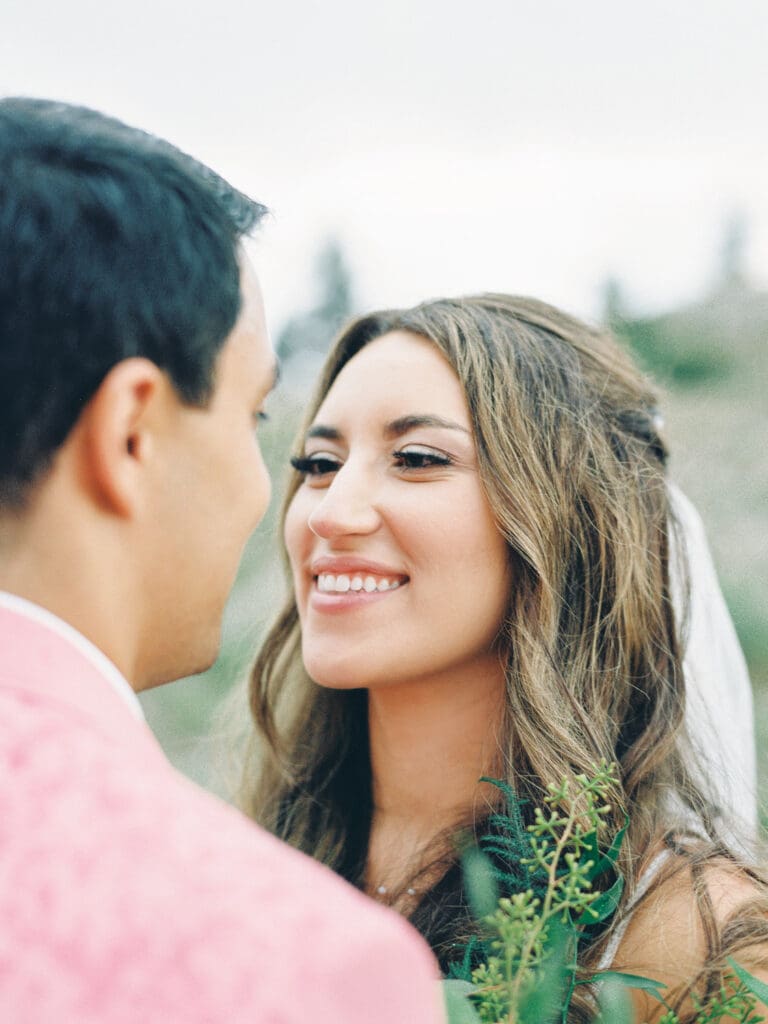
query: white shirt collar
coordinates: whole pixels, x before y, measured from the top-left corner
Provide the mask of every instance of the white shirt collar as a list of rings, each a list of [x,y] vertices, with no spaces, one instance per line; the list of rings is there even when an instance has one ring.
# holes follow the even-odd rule
[[[136,718],[143,721],[145,716],[136,694],[126,679],[110,659],[89,640],[73,627],[57,616],[40,606],[16,595],[0,590],[0,607],[5,608],[36,622],[60,636],[78,650],[99,672],[126,703]]]

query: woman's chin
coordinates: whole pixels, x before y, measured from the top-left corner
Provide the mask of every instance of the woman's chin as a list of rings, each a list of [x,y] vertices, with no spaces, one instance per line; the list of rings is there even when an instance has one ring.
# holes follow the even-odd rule
[[[318,685],[326,689],[348,690],[362,688],[368,688],[376,683],[371,677],[371,673],[358,663],[351,663],[345,659],[309,658],[304,657],[305,669],[312,680]]]

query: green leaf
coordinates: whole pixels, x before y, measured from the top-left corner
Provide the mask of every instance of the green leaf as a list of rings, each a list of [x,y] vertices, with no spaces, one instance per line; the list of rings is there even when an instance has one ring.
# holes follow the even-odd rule
[[[482,776],[479,781],[490,783],[500,790],[513,805],[518,806],[521,802],[512,786],[506,781],[487,776]]]
[[[586,979],[582,979],[576,984],[587,984],[609,980],[617,980],[627,987],[641,990],[647,992],[659,1001],[667,1005],[659,990],[667,988],[666,984],[646,977],[612,970],[607,970]]]
[[[599,848],[599,839],[597,830],[593,831],[584,836],[582,841],[583,849],[580,858],[585,864],[588,860],[593,860],[593,866],[586,876],[591,880],[598,876],[596,869],[601,859]]]
[[[479,936],[473,935],[464,948],[461,961],[452,961],[448,966],[447,978],[452,979],[459,979],[471,983],[474,960],[487,961],[488,955]]]
[[[494,868],[488,857],[476,847],[469,847],[462,856],[462,863],[466,896],[471,909],[477,920],[481,921],[487,916],[493,913],[498,906],[499,896],[498,888],[494,875]]]
[[[768,984],[755,977],[748,971],[731,958],[728,958],[728,962],[739,979],[749,991],[759,999],[763,1003],[768,1007]]]
[[[502,813],[493,813],[488,816],[487,822],[492,827],[498,828],[505,832],[510,832],[510,822],[513,822],[513,819]],[[523,831],[525,831],[524,826],[523,827]]]
[[[623,891],[624,883],[624,877],[620,875],[609,889],[602,893],[576,921],[577,925],[592,925],[604,920],[614,913],[619,903]]]
[[[629,817],[625,815],[625,824],[614,837],[610,847],[603,856],[595,857],[595,864],[588,874],[589,881],[592,881],[606,871],[615,866],[618,858],[625,835],[629,826]]]
[[[483,776],[479,781],[491,783],[506,796],[510,830],[514,834],[522,834],[526,832],[520,809],[521,804],[525,802],[520,800],[512,786],[505,781]]]
[[[476,989],[471,983],[458,980],[448,980],[441,983],[444,1004],[446,1012],[447,1024],[480,1024],[480,1018],[467,997]]]
[[[575,968],[571,961],[571,956],[574,934],[571,927],[558,923],[553,923],[548,944],[550,952],[547,958],[535,974],[534,984],[522,1000],[519,1007],[519,1019],[522,1024],[548,1024],[565,1018],[570,1000],[566,995]]]
[[[632,1003],[624,983],[615,978],[611,978],[599,984],[598,1001],[600,1013],[595,1024],[632,1024],[634,1018]]]
[[[485,836],[482,841],[482,848],[483,852],[496,855],[503,858],[509,858],[511,855],[518,859],[520,855],[519,845],[513,841],[503,836],[496,835],[486,838]]]

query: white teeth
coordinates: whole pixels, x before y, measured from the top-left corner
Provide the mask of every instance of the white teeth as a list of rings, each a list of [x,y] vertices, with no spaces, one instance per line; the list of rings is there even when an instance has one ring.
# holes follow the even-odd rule
[[[378,578],[371,576],[341,574],[337,575],[329,573],[318,574],[317,581],[317,589],[323,593],[332,593],[363,592],[367,593],[384,592],[398,588],[402,583],[398,580],[384,577]]]

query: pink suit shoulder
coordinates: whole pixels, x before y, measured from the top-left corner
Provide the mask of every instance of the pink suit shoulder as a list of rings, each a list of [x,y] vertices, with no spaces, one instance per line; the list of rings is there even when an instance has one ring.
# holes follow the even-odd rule
[[[436,1024],[442,1020],[435,963],[426,945],[401,919],[371,903],[322,867],[285,846],[175,773],[148,734],[125,745],[63,704],[0,685],[0,1020],[23,1024],[360,1024]],[[125,718],[125,731],[146,728]]]

